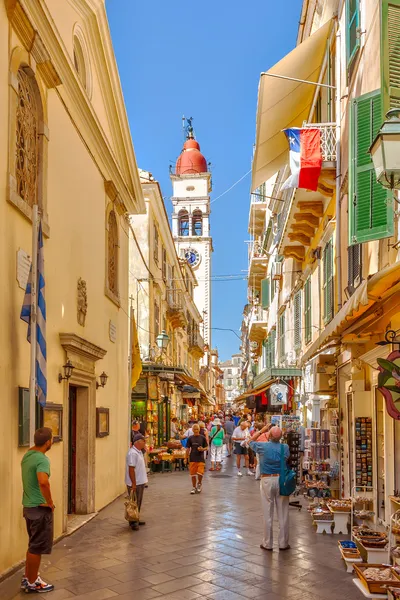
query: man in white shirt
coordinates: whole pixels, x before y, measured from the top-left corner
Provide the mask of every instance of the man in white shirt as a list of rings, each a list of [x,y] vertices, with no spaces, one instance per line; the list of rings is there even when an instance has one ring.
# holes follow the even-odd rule
[[[126,462],[125,482],[130,495],[131,491],[136,492],[139,513],[141,508],[145,486],[148,481],[147,472],[143,453],[142,451],[145,446],[145,439],[143,435],[138,432],[134,437],[132,446],[127,453]],[[145,525],[145,521],[134,521],[130,523],[130,527],[134,530],[139,530],[139,525]]]
[[[249,441],[250,437],[248,423],[247,421],[242,421],[240,425],[234,429],[232,436],[232,440],[234,443],[234,454],[236,454],[237,467],[238,471],[237,472],[238,476],[242,476],[241,467],[241,456],[244,456],[246,466],[248,475],[253,475],[249,468],[249,462],[247,442]]]

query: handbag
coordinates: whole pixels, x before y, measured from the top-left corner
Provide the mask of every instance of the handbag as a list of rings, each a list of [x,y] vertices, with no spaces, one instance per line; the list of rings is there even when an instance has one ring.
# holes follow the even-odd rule
[[[285,463],[284,454],[284,444],[281,444],[280,468],[279,485],[279,491],[281,496],[290,496],[295,491],[296,487],[296,475],[294,470],[288,469]]]
[[[125,519],[129,522],[135,522],[139,521],[139,510],[137,500],[136,492],[131,491],[129,499],[125,501]]]

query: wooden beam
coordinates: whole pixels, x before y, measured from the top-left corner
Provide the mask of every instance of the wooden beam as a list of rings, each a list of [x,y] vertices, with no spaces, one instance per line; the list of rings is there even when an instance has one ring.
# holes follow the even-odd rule
[[[311,227],[318,228],[319,226],[319,222],[320,222],[319,218],[310,213],[295,213],[294,215],[294,219],[298,224],[303,223],[308,225]]]
[[[305,255],[305,247],[303,246],[287,246],[283,248],[283,254],[285,258],[294,258],[295,260],[304,261]]]
[[[292,242],[295,241],[305,245],[305,246],[309,246],[311,241],[311,238],[304,234],[299,232],[294,232],[296,233],[288,233],[288,237]]]
[[[302,212],[306,213],[310,213],[315,216],[318,217],[322,217],[324,212],[323,203],[322,201],[317,201],[313,200],[315,201],[299,201],[298,206],[299,210]]]
[[[292,230],[294,233],[298,233],[303,234],[311,238],[314,237],[315,233],[315,228],[310,226],[303,223],[298,224],[296,223],[292,225]]]

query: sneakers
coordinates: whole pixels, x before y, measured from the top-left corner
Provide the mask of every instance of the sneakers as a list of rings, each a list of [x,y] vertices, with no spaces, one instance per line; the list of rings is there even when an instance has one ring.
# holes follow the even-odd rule
[[[45,593],[50,592],[54,590],[54,585],[45,582],[39,577],[38,577],[34,584],[30,584],[26,578],[23,578],[23,580],[26,579],[25,593]],[[22,583],[21,581],[21,585],[22,587]]]
[[[249,476],[253,476],[256,474],[249,469],[247,472],[247,475]]]
[[[197,493],[201,493],[202,489],[202,484],[199,484],[197,487]]]
[[[21,584],[20,586],[21,590],[25,590],[29,583],[27,577],[24,575],[21,580]],[[36,581],[42,583],[43,583],[43,581],[40,576],[39,574]]]
[[[191,495],[195,495],[197,493],[197,489],[195,488],[193,488],[190,493]]]
[[[241,471],[238,471],[237,474],[239,477],[243,477],[241,476],[243,475]]]

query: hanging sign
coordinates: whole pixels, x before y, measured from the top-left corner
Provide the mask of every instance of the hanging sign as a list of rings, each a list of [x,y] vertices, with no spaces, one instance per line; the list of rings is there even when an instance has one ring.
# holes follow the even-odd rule
[[[283,384],[273,384],[270,388],[270,403],[273,407],[278,405],[281,406],[287,404],[287,397],[288,387]]]
[[[378,358],[377,361],[379,365],[378,389],[383,395],[385,399],[387,412],[393,419],[400,420],[400,351],[394,351],[385,359]]]

